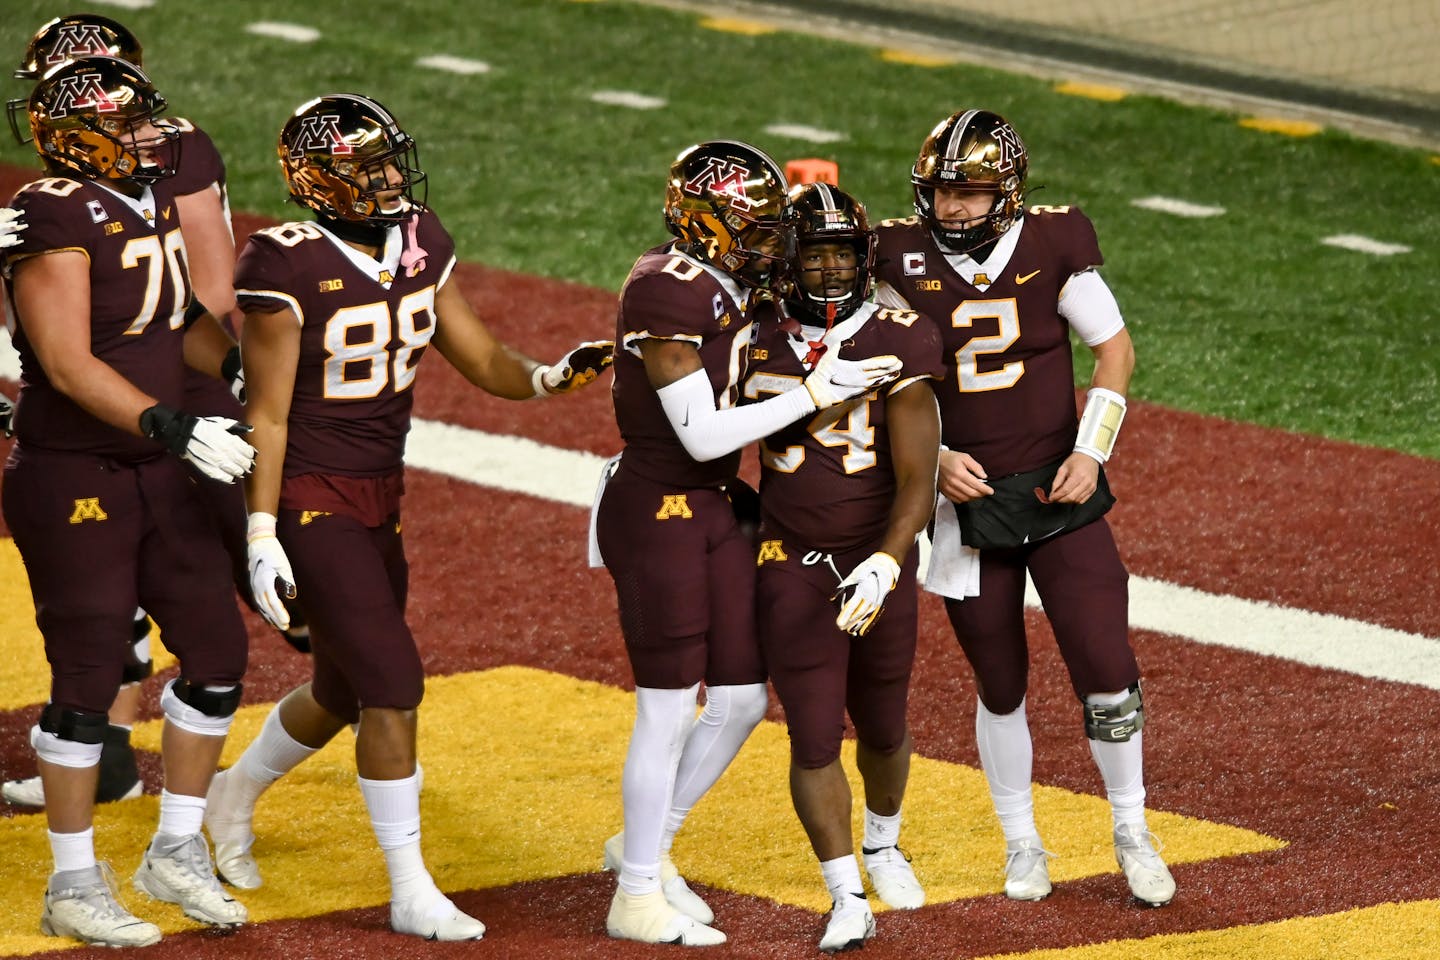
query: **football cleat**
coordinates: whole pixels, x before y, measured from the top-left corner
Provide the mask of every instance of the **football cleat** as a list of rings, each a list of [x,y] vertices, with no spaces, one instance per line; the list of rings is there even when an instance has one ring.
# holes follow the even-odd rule
[[[916,909],[925,903],[925,893],[912,868],[909,856],[896,845],[863,852],[863,860],[873,888],[881,901],[891,908],[902,909]]]
[[[460,910],[452,901],[437,890],[433,897],[416,899],[402,903],[391,902],[391,928],[396,932],[435,941],[461,941],[482,939],[486,931],[484,923]]]
[[[671,906],[660,889],[643,895],[632,895],[621,889],[617,889],[608,912],[606,924],[607,933],[613,938],[633,940],[646,943],[688,946],[711,946],[725,943],[727,939],[724,933],[699,922]]]
[[[202,923],[224,927],[238,926],[248,921],[248,912],[245,907],[225,892],[214,872],[207,843],[203,835],[198,833],[185,838],[181,845],[162,853],[156,851],[154,841],[147,850],[133,879],[135,889],[155,899],[180,905],[186,915]]]
[[[52,875],[45,894],[40,926],[46,936],[69,937],[94,946],[119,947],[148,946],[161,940],[160,927],[133,916],[119,900],[118,885],[109,864],[103,862],[92,868]]]
[[[1044,849],[1038,836],[1007,842],[1006,852],[1004,893],[1008,898],[1021,901],[1039,901],[1050,895],[1053,889],[1048,872],[1048,861],[1053,855]]]
[[[0,794],[6,802],[20,806],[45,807],[45,799],[42,779],[39,775],[29,778],[7,781],[0,788]],[[125,789],[116,788],[118,792],[113,796],[101,796],[101,790],[98,786],[96,803],[135,799],[143,794],[143,783],[137,779]]]
[[[672,907],[703,924],[711,924],[714,919],[714,912],[701,898],[690,889],[668,854],[662,854],[661,865],[661,886],[666,899]],[[624,835],[623,831],[607,839],[604,845],[603,869],[619,874],[623,857]]]
[[[1125,875],[1134,898],[1141,903],[1151,907],[1161,907],[1171,902],[1176,892],[1176,884],[1169,870],[1157,852],[1158,839],[1141,824],[1127,824],[1114,829],[1115,859]]]
[[[822,952],[835,953],[863,947],[866,941],[874,936],[876,931],[873,913],[867,900],[863,894],[855,893],[835,900],[824,934],[819,943],[819,948]]]

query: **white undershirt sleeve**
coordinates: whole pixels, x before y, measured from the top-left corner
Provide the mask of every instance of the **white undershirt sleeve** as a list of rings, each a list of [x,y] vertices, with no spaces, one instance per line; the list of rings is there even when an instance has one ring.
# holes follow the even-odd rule
[[[657,392],[665,413],[687,453],[696,461],[704,462],[719,458],[765,437],[815,410],[815,404],[803,383],[789,390],[758,403],[722,409],[716,409],[714,392],[703,368],[661,388]]]
[[[1094,346],[1115,336],[1125,325],[1115,297],[1099,274],[1093,270],[1087,270],[1073,275],[1062,289],[1058,301],[1058,311],[1069,323],[1071,327],[1086,345]]]

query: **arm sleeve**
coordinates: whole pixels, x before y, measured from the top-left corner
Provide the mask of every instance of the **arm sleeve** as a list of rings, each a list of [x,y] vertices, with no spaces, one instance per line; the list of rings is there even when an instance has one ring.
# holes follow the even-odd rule
[[[705,462],[724,456],[773,433],[817,409],[803,384],[761,402],[718,410],[712,388],[705,370],[698,370],[657,390],[663,410],[687,453],[696,461]]]
[[[1061,291],[1058,301],[1058,311],[1069,323],[1078,336],[1090,347],[1101,343],[1116,335],[1125,325],[1113,293],[1095,270],[1086,270],[1072,276]]]

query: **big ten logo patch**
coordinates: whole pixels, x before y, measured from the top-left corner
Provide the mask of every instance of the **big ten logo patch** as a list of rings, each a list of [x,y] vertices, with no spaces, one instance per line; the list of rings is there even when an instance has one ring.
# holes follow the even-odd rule
[[[693,517],[693,513],[688,503],[686,494],[663,495],[662,503],[654,518],[658,520],[665,520],[671,518],[689,519]]]

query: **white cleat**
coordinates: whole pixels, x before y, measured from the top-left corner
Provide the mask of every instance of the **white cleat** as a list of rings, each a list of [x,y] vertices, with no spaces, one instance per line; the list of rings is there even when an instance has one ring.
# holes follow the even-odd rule
[[[180,905],[187,916],[202,923],[225,927],[239,926],[248,920],[248,910],[224,890],[214,872],[207,843],[203,835],[197,833],[187,838],[183,845],[162,855],[155,852],[153,846],[147,850],[133,879],[134,889],[155,899]]]
[[[1158,839],[1142,825],[1123,825],[1114,830],[1115,853],[1118,864],[1124,873],[1134,898],[1143,904],[1152,907],[1164,906],[1173,900],[1176,892],[1176,884],[1168,868],[1157,852]]]
[[[621,889],[617,889],[608,912],[606,924],[607,932],[612,938],[633,940],[646,943],[688,946],[709,946],[723,944],[727,939],[724,933],[699,922],[676,909],[669,903],[661,890],[641,895],[632,895]]]
[[[257,862],[250,851],[255,840],[251,824],[251,812],[241,812],[229,789],[232,772],[228,769],[215,774],[207,794],[204,823],[214,844],[215,867],[221,878],[235,888],[248,890],[260,888],[262,881]]]
[[[108,864],[102,862],[90,871],[70,871],[64,887],[54,888],[59,874],[52,876],[44,898],[44,906],[40,922],[41,932],[48,936],[72,938],[92,946],[123,947],[147,946],[159,942],[162,933],[158,926],[135,917],[119,901],[116,879]]]
[[[863,894],[852,894],[835,900],[824,934],[819,943],[819,948],[822,952],[831,953],[846,951],[863,947],[866,941],[874,936],[876,931],[873,913],[867,900]]]
[[[1039,901],[1049,896],[1053,890],[1048,871],[1048,860],[1054,855],[1044,849],[1038,836],[1007,842],[1006,852],[1004,893],[1009,899],[1021,901]]]
[[[915,909],[923,905],[926,899],[925,893],[914,872],[908,855],[897,846],[891,846],[872,851],[863,851],[863,858],[868,876],[879,899],[889,907],[897,909]]]
[[[46,805],[42,778],[37,775],[29,778],[7,781],[0,785],[0,795],[7,802],[13,805],[42,808]],[[115,799],[120,800],[129,800],[143,795],[143,783],[138,780]]]
[[[668,854],[662,854],[661,865],[661,885],[667,902],[682,913],[703,924],[711,924],[714,920],[714,912],[701,898],[690,889]],[[623,831],[607,839],[604,845],[603,869],[619,874],[623,857],[624,835]]]
[[[417,899],[403,903],[391,902],[390,921],[392,930],[399,933],[412,935],[435,941],[461,941],[482,939],[486,931],[485,924],[461,911],[449,898],[437,892],[438,900]]]

